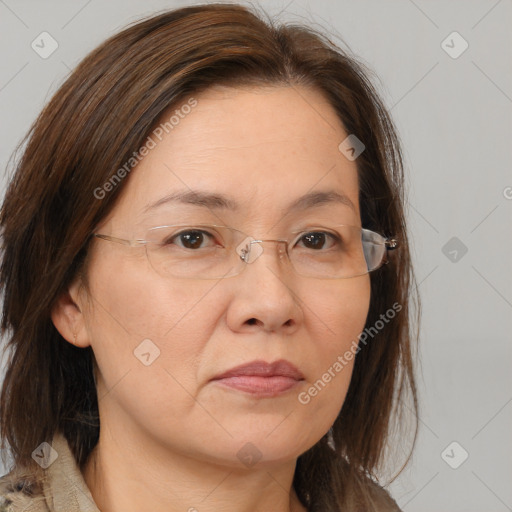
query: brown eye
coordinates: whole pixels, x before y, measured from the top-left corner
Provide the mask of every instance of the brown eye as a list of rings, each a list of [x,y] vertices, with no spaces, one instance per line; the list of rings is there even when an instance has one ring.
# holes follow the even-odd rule
[[[316,250],[328,249],[334,243],[336,243],[337,239],[334,235],[324,232],[317,231],[319,232],[313,232],[307,233],[302,236],[300,240],[305,248],[309,249]]]
[[[212,238],[210,234],[200,230],[191,230],[180,233],[173,237],[172,241],[176,243],[179,246],[188,249],[198,249],[203,248],[203,243],[209,241],[207,240]]]
[[[316,232],[318,233],[309,233],[306,235],[304,235],[302,239],[305,247],[312,249],[320,249],[324,246],[326,239],[325,233]]]

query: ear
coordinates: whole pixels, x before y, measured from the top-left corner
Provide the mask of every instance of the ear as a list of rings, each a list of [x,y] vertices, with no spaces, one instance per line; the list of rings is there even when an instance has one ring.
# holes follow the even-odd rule
[[[51,318],[54,325],[63,338],[74,345],[78,347],[84,348],[90,345],[89,338],[85,325],[85,321],[82,310],[83,309],[80,305],[83,296],[81,279],[77,278],[58,298],[54,304],[51,311]]]

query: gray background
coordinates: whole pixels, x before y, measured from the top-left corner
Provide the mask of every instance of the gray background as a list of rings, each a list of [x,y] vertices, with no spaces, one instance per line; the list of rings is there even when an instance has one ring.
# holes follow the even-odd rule
[[[421,341],[422,372],[419,378],[422,413],[418,445],[410,465],[389,488],[404,511],[500,512],[512,509],[512,388],[511,384],[512,272],[512,175],[510,168],[512,93],[512,2],[508,0],[438,1],[414,0],[337,1],[333,0],[260,1],[269,14],[280,14],[282,21],[293,20],[327,28],[337,42],[339,37],[377,73],[379,88],[394,117],[404,145],[409,195],[408,215],[413,241],[413,253],[423,306]],[[12,152],[43,106],[69,72],[90,50],[129,22],[155,11],[194,3],[158,0],[72,1],[0,0],[0,38],[2,57],[0,76],[1,147],[0,162],[3,171]],[[30,46],[42,31],[48,31],[60,46],[48,59],[42,59]],[[470,46],[457,59],[448,55],[461,52],[463,41],[450,34],[456,30]],[[2,191],[7,177],[2,172]],[[464,450],[470,455],[462,464]]]

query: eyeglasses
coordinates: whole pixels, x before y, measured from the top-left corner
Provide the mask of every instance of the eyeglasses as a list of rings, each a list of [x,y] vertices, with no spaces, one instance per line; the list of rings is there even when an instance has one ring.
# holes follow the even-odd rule
[[[291,232],[289,239],[257,240],[239,230],[225,226],[201,224],[197,225],[170,225],[151,228],[143,240],[127,240],[95,232],[94,236],[100,239],[133,247],[144,246],[150,264],[158,274],[164,277],[172,277],[198,279],[218,279],[236,276],[242,272],[247,265],[256,261],[263,252],[263,243],[277,243],[279,260],[288,260],[295,272],[300,276],[324,279],[340,279],[361,276],[377,269],[387,262],[387,251],[397,248],[398,242],[393,238],[386,238],[372,231],[358,226],[340,225],[331,228],[321,227],[311,227],[306,230]]]

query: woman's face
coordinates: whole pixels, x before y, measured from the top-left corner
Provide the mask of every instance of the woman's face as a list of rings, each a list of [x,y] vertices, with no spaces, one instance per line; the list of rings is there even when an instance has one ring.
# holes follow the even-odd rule
[[[331,427],[343,404],[352,374],[353,360],[335,372],[335,363],[353,346],[364,326],[370,299],[369,275],[346,279],[320,279],[298,276],[277,253],[277,244],[263,244],[264,252],[234,278],[203,280],[160,275],[148,261],[145,248],[128,246],[97,239],[91,248],[88,297],[84,292],[79,303],[84,327],[79,336],[82,345],[91,345],[99,367],[97,378],[101,425],[120,436],[191,458],[227,465],[251,464],[261,457],[260,465],[292,460],[315,444]],[[230,89],[217,87],[195,97],[197,105],[189,110],[177,107],[161,118],[166,122],[178,109],[182,116],[153,140],[156,144],[133,170],[116,207],[96,232],[126,239],[143,239],[150,227],[174,224],[220,224],[234,227],[257,239],[286,239],[291,232],[312,226],[340,224],[360,225],[356,163],[345,158],[337,147],[347,136],[332,107],[316,90],[291,87]],[[295,380],[287,390],[258,394],[256,378],[220,381],[213,378],[233,368],[254,361],[272,362],[285,359],[300,371],[304,380]],[[287,208],[306,194],[331,191],[348,197],[354,206],[328,198],[316,204],[304,204],[298,209]],[[227,204],[213,200],[161,200],[174,193],[187,194],[193,191],[227,198]],[[274,380],[272,385],[291,382],[283,378]],[[307,392],[316,383],[317,392]],[[236,387],[246,382],[249,389]]]

